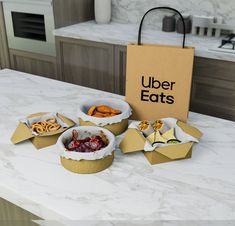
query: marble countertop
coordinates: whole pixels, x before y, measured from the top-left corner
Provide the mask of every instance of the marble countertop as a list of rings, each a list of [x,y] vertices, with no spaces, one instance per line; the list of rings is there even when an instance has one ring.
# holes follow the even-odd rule
[[[235,156],[235,122],[228,121],[195,113],[189,113],[189,123],[199,128],[204,134],[200,143],[194,146],[193,159],[172,162],[151,166],[142,153],[124,155],[117,149],[114,163],[110,168],[97,174],[89,175],[78,175],[65,170],[60,164],[59,155],[55,145],[38,151],[29,141],[16,145],[10,143],[10,138],[18,123],[18,120],[32,113],[46,111],[59,112],[77,121],[76,117],[77,105],[80,101],[94,96],[124,98],[117,95],[36,76],[6,69],[0,72],[0,111],[1,115],[0,122],[0,196],[33,213],[44,219],[59,220],[161,220],[235,220],[235,166],[234,162]],[[121,136],[117,140],[117,146],[120,141]]]
[[[126,45],[130,43],[136,43],[138,35],[138,25],[134,24],[123,24],[112,22],[109,24],[102,24],[104,25],[97,24],[93,21],[89,21],[87,22],[81,23],[57,29],[54,32],[55,36],[79,39],[121,45]],[[194,36],[190,34],[186,36],[186,45],[195,47],[195,54],[196,56],[235,62],[235,50],[234,53],[218,52],[213,50],[218,50],[217,46],[218,47],[221,43],[221,38],[209,37],[204,37]],[[173,33],[168,33],[157,30],[154,31],[150,29],[143,29],[142,37],[143,43],[153,43],[171,45],[181,45],[182,41],[182,35],[175,32]]]

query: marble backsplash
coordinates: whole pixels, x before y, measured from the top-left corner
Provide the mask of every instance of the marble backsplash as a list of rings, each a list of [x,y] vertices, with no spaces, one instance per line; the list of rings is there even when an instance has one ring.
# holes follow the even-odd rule
[[[169,6],[175,8],[184,13],[192,15],[199,15],[218,16],[222,16],[226,22],[231,22],[231,21],[235,22],[235,0],[112,0],[112,21],[123,23],[138,23],[145,12],[149,9],[153,7],[160,6]],[[161,23],[163,14],[164,16],[167,12],[157,12],[153,12],[155,16],[150,16],[146,18],[145,24],[152,26]]]

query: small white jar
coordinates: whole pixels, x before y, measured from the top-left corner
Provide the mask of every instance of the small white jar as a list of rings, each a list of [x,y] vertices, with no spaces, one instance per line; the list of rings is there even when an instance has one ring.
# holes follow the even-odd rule
[[[111,0],[95,0],[95,21],[99,24],[106,24],[110,22],[111,20]]]

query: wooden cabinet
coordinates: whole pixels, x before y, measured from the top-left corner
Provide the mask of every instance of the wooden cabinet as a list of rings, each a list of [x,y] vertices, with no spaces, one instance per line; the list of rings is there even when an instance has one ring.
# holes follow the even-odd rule
[[[94,0],[53,0],[52,4],[53,8],[54,15],[55,21],[55,28],[58,28],[63,27],[81,22],[90,20],[94,19]]]
[[[234,120],[235,122],[235,63],[226,61],[216,60],[201,58],[197,57],[195,60],[193,76],[193,81],[191,101],[191,110],[197,112],[210,115],[227,119]]]
[[[125,95],[125,91],[126,75],[126,61],[127,53],[126,55],[127,47],[125,46],[121,46],[117,45],[115,46],[114,67],[114,74],[116,79],[114,80],[116,81],[115,85],[115,89],[116,93],[123,95]]]
[[[37,54],[22,51],[14,50],[10,50],[10,58],[11,68],[20,71],[37,75],[46,77],[48,78],[57,79],[57,75],[56,70],[57,69],[56,64],[56,58],[54,57]]]
[[[31,222],[34,220],[41,220],[40,218],[25,210],[5,200],[1,198],[0,199],[0,222],[4,224],[2,225],[6,225],[29,226],[34,226],[38,225],[38,224]]]
[[[125,93],[125,85],[126,63],[126,47],[102,43],[66,38],[57,37],[56,40],[57,49],[57,53],[58,77],[63,81],[79,85],[97,89],[114,93],[124,95]]]
[[[61,80],[71,83],[110,92],[117,93],[116,87],[119,83],[119,78],[116,77],[114,73],[114,46],[108,44],[93,42],[80,40],[64,38],[57,38],[57,49],[58,61],[59,69],[58,69]]]
[[[8,50],[7,41],[6,33],[4,20],[3,11],[2,3],[0,1],[0,69],[3,68],[8,68],[10,66],[9,59],[9,54]]]

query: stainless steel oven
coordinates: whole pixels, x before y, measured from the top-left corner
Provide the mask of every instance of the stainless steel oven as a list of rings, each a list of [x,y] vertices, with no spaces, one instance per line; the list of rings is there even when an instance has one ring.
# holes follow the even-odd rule
[[[54,22],[53,9],[51,0],[3,0],[3,5],[5,21],[7,33],[8,41],[9,48],[47,55],[51,56],[55,56],[56,52],[55,47],[55,39],[53,33],[55,27]]]

